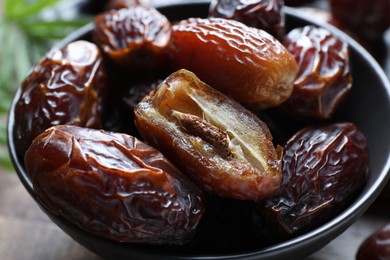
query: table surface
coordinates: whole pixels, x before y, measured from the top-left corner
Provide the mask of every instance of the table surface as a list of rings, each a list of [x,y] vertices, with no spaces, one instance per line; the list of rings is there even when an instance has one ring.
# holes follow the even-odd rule
[[[5,260],[39,260],[43,259],[48,260],[98,260],[100,258],[81,246],[59,228],[43,213],[24,188],[15,173],[0,170],[0,259]],[[389,212],[382,211],[378,213],[378,205],[374,204],[365,215],[364,215],[348,229],[324,248],[307,258],[307,260],[344,260],[353,259],[358,248],[362,241],[374,231],[386,223],[390,218]]]
[[[24,188],[15,173],[0,170],[0,259],[5,260],[45,259],[48,260],[53,259],[57,260],[66,259],[78,260],[79,259],[97,260],[101,259],[80,245],[63,232],[53,223],[48,218],[40,209]],[[342,234],[331,242],[321,250],[308,257],[307,260],[315,260],[328,259],[339,260],[354,259],[357,250],[359,246],[366,237],[389,221],[390,223],[390,210],[383,210],[382,203],[377,201],[361,218]],[[382,64],[386,74],[390,76],[390,59],[386,59]],[[386,37],[386,45],[390,52],[390,31],[388,31]]]

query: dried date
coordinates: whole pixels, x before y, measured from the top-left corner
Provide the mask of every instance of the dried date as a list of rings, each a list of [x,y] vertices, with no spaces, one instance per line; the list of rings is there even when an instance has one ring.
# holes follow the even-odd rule
[[[32,181],[38,200],[49,210],[54,214],[62,216],[82,229],[99,236],[122,242],[161,244],[183,244],[189,241],[192,237],[204,211],[204,204],[202,191],[198,188],[157,150],[128,135],[73,126],[56,126],[47,130],[36,138],[26,154],[25,161],[26,170]]]
[[[280,110],[292,117],[304,119],[328,119],[332,118],[335,112],[351,91],[352,85],[352,79],[348,44],[334,35],[328,30],[309,25],[304,27],[293,29],[286,37],[283,43],[295,58],[298,64],[299,71],[294,83],[293,91],[289,99],[281,105]]]
[[[300,11],[301,11],[315,19],[321,22],[328,23],[337,28],[343,32],[347,34],[355,40],[357,41],[368,50],[372,52],[371,46],[367,43],[365,39],[361,38],[357,33],[353,31],[349,28],[344,25],[339,21],[335,19],[329,11],[319,8],[311,7],[303,6],[305,7],[300,7],[296,9]]]
[[[275,196],[259,204],[258,210],[263,216],[282,236],[286,237],[306,231],[327,221],[344,209],[354,199],[364,186],[368,175],[368,156],[366,138],[352,123],[334,123],[329,125],[308,127],[299,131],[288,141],[284,148],[282,178],[282,187]]]
[[[262,29],[279,39],[283,39],[285,30],[285,16],[282,10],[284,3],[280,0],[258,0],[254,1],[236,0],[214,0],[210,2],[209,15],[211,17],[217,17],[239,21],[251,27]]]
[[[375,41],[381,38],[384,32],[389,28],[390,24],[389,9],[390,11],[390,0],[378,0],[374,1],[364,0],[330,0],[329,3],[332,16],[344,26],[362,38],[368,41]]]
[[[139,84],[135,85],[131,87],[123,98],[123,100],[129,110],[130,111],[134,111],[134,110],[138,104],[142,101],[142,99],[146,96],[151,92],[156,90],[159,85],[161,84],[162,80],[156,80],[154,81],[148,81],[142,82]]]
[[[245,200],[258,200],[268,197],[277,191],[280,185],[281,177],[281,163],[280,159],[282,151],[280,147],[274,148],[271,135],[265,123],[238,103],[202,82],[192,73],[186,70],[181,70],[174,73],[164,80],[158,88],[139,103],[135,110],[136,124],[142,138],[168,156],[180,169],[205,190],[221,196]]]
[[[294,80],[298,70],[295,59],[280,42],[264,31],[249,27],[237,21],[220,18],[211,18],[205,19],[191,18],[182,21],[173,26],[172,39],[170,46],[171,62],[174,69],[185,68],[194,73],[206,83],[243,104],[255,109],[261,109],[278,105],[287,99],[291,94]]]
[[[160,66],[164,59],[163,53],[169,42],[171,34],[171,25],[167,18],[152,7],[136,6],[132,7],[116,10],[107,11],[99,15],[95,19],[95,28],[93,31],[93,41],[102,48],[103,52],[116,64],[120,67],[128,67],[139,70],[154,68]]]
[[[373,260],[390,259],[390,223],[388,223],[381,228],[365,239],[361,245],[360,245],[356,256],[356,260],[364,260],[369,259]]]
[[[162,81],[153,77],[149,74],[150,78],[132,85],[121,98],[119,109],[121,111],[117,111],[123,116],[119,120],[120,123],[124,125],[123,131],[128,132],[132,135],[138,138],[140,137],[134,121],[134,110],[140,101],[151,92],[155,90]],[[117,124],[118,120],[115,120]]]
[[[96,45],[85,41],[76,41],[69,44],[60,49],[56,48],[52,50],[36,64],[21,85],[21,93],[15,107],[15,118],[14,137],[16,149],[19,155],[23,157],[25,152],[28,148],[35,137],[51,126],[62,124],[69,124],[94,128],[100,128],[102,125],[102,120],[105,108],[105,104],[107,96],[107,77],[101,53]]]

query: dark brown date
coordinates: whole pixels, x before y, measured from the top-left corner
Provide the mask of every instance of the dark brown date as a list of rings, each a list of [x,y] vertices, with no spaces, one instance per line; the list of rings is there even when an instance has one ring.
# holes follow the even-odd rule
[[[20,96],[15,107],[15,120],[14,137],[16,149],[19,155],[23,157],[25,152],[28,148],[35,137],[51,126],[62,124],[69,124],[94,128],[101,128],[107,93],[107,78],[101,54],[97,46],[91,43],[84,41],[78,41],[69,44],[60,49],[56,48],[52,50],[34,66],[30,73],[22,83]]]
[[[249,26],[264,30],[279,39],[283,39],[285,30],[285,17],[282,11],[284,4],[282,0],[258,0],[254,1],[236,0],[212,0],[210,5],[209,12],[209,17],[217,17],[239,21]]]
[[[189,18],[173,26],[172,41],[170,48],[172,59],[172,66],[176,69],[185,68],[194,73],[206,83],[238,101],[246,106],[256,109],[262,109],[278,105],[285,101],[291,94],[294,80],[298,70],[295,59],[281,43],[265,31],[247,26],[237,21],[218,18],[201,19],[197,18]]]
[[[156,90],[142,100],[135,110],[136,125],[142,137],[149,143],[165,154],[186,174],[205,190],[225,197],[246,200],[259,200],[271,196],[280,187],[281,175],[281,147],[275,149],[272,143],[272,137],[265,123],[238,103],[202,82],[192,72],[181,70],[169,75]]]
[[[350,68],[350,59],[349,55],[348,44],[334,35],[329,31],[325,29],[312,26],[304,26],[306,27],[297,28],[288,33],[283,43],[295,58],[298,64],[299,70],[298,74],[294,82],[294,86],[292,94],[288,100],[282,104],[281,109],[283,112],[295,118],[308,119],[329,119],[333,117],[334,113],[350,92],[352,85],[352,78]]]
[[[161,84],[162,80],[157,80],[153,82],[148,82],[146,81],[136,85],[132,86],[128,91],[123,98],[123,100],[129,110],[129,111],[133,111],[136,107],[142,100],[145,96],[149,95],[150,92],[155,91],[160,84]]]
[[[134,6],[133,7],[116,10],[111,10],[99,15],[95,19],[95,28],[93,31],[93,39],[96,44],[101,47],[105,54],[116,64],[121,67],[128,67],[140,70],[158,67],[163,61],[163,53],[169,42],[171,34],[171,25],[167,18],[152,7]]]
[[[336,20],[328,10],[312,7],[303,6],[296,9],[298,10],[305,13],[305,15],[308,15],[312,17],[312,18],[322,22],[328,23],[337,28],[343,32],[347,34],[355,40],[357,41],[369,51],[372,52],[372,48],[366,40],[362,38],[355,32],[341,23],[340,21]]]
[[[128,8],[140,5],[147,5],[147,4],[143,2],[148,2],[144,0],[108,0],[105,7],[105,10],[117,10],[125,8]]]
[[[385,31],[390,27],[390,18],[389,14],[390,6],[390,0],[377,0],[373,1],[367,0],[330,0],[329,3],[331,12],[333,17],[350,30],[352,31],[360,37],[369,41],[374,41],[380,39]]]
[[[128,135],[73,126],[56,126],[47,130],[36,138],[26,154],[25,161],[26,170],[32,181],[38,200],[49,210],[54,214],[61,216],[92,234],[122,242],[161,244],[184,244],[191,239],[204,211],[203,193],[157,150]]]
[[[364,240],[357,251],[356,260],[365,260],[369,259],[374,260],[381,260],[390,259],[390,223],[387,224],[375,232]]]
[[[121,98],[121,107],[119,112],[123,115],[119,122],[125,126],[124,131],[131,133],[134,137],[140,138],[140,136],[134,120],[134,110],[136,106],[140,103],[142,99],[150,93],[150,92],[155,90],[162,81],[151,76],[151,78],[145,80],[132,85],[128,90]]]
[[[284,148],[282,179],[282,186],[278,194],[259,205],[259,210],[278,232],[286,237],[306,231],[327,221],[344,209],[354,199],[364,186],[368,175],[368,156],[366,138],[352,123],[335,123],[329,125],[308,127],[301,130],[288,141]]]

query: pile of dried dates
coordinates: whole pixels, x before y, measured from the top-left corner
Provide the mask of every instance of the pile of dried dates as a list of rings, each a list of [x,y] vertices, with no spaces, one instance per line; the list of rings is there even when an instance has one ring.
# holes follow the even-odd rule
[[[369,168],[366,138],[353,123],[333,119],[336,112],[353,87],[348,45],[327,30],[310,25],[286,32],[283,1],[232,1],[216,0],[211,3],[208,17],[171,21],[156,9],[136,1],[126,1],[129,5],[107,10],[96,17],[91,41],[79,40],[52,50],[35,65],[21,86],[21,94],[15,108],[14,138],[19,156],[24,159],[26,170],[32,181],[38,200],[52,213],[61,216],[90,233],[120,242],[162,245],[189,245],[198,243],[231,250],[261,246],[285,240],[314,228],[329,220],[349,205],[365,186]]]

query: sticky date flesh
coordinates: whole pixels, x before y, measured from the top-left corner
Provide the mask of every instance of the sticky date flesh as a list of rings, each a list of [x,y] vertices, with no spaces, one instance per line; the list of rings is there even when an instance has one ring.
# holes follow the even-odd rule
[[[306,27],[297,28],[288,33],[283,43],[295,58],[298,64],[299,70],[298,74],[294,82],[293,92],[289,98],[281,107],[282,111],[292,117],[302,119],[331,119],[338,108],[351,91],[352,85],[352,79],[350,67],[350,60],[348,48],[348,44],[344,41],[338,38],[329,31],[325,29],[312,26],[304,26]]]
[[[265,31],[250,27],[236,21],[219,18],[202,19],[198,18],[192,18],[180,21],[173,26],[172,37],[169,51],[171,58],[171,66],[176,70],[184,68],[194,73],[207,84],[245,105],[254,109],[262,109],[278,105],[284,101],[291,95],[293,84],[298,68],[294,58],[281,43]]]
[[[204,211],[203,193],[158,151],[133,137],[124,134],[95,130],[73,126],[57,126],[47,130],[36,138],[26,154],[25,162],[26,170],[31,178],[38,199],[54,214],[62,216],[83,229],[96,235],[122,242],[158,244],[182,244],[187,242],[191,239]]]
[[[262,203],[259,207],[261,214],[285,237],[302,232],[319,225],[330,219],[344,209],[365,185],[368,172],[368,156],[366,138],[352,123],[334,123],[329,125],[307,127],[295,134],[287,143],[284,148],[282,178],[282,186],[278,194]]]
[[[157,90],[143,99],[135,109],[135,118],[137,127],[144,140],[164,153],[186,174],[205,190],[226,197],[247,200],[259,200],[270,196],[279,188],[281,177],[280,146],[276,150],[272,143],[272,137],[265,123],[236,102],[210,87],[201,81],[192,73],[186,70],[181,70],[174,73],[164,80]]]
[[[15,124],[14,133],[15,145],[18,153],[22,158],[34,138],[48,128],[55,125],[62,124],[66,124],[82,126],[94,128],[100,128],[102,124],[107,96],[107,76],[104,67],[102,56],[98,48],[95,44],[84,41],[77,41],[71,43],[60,49],[55,48],[51,51],[35,65],[30,73],[22,83],[20,96],[15,107]]]

